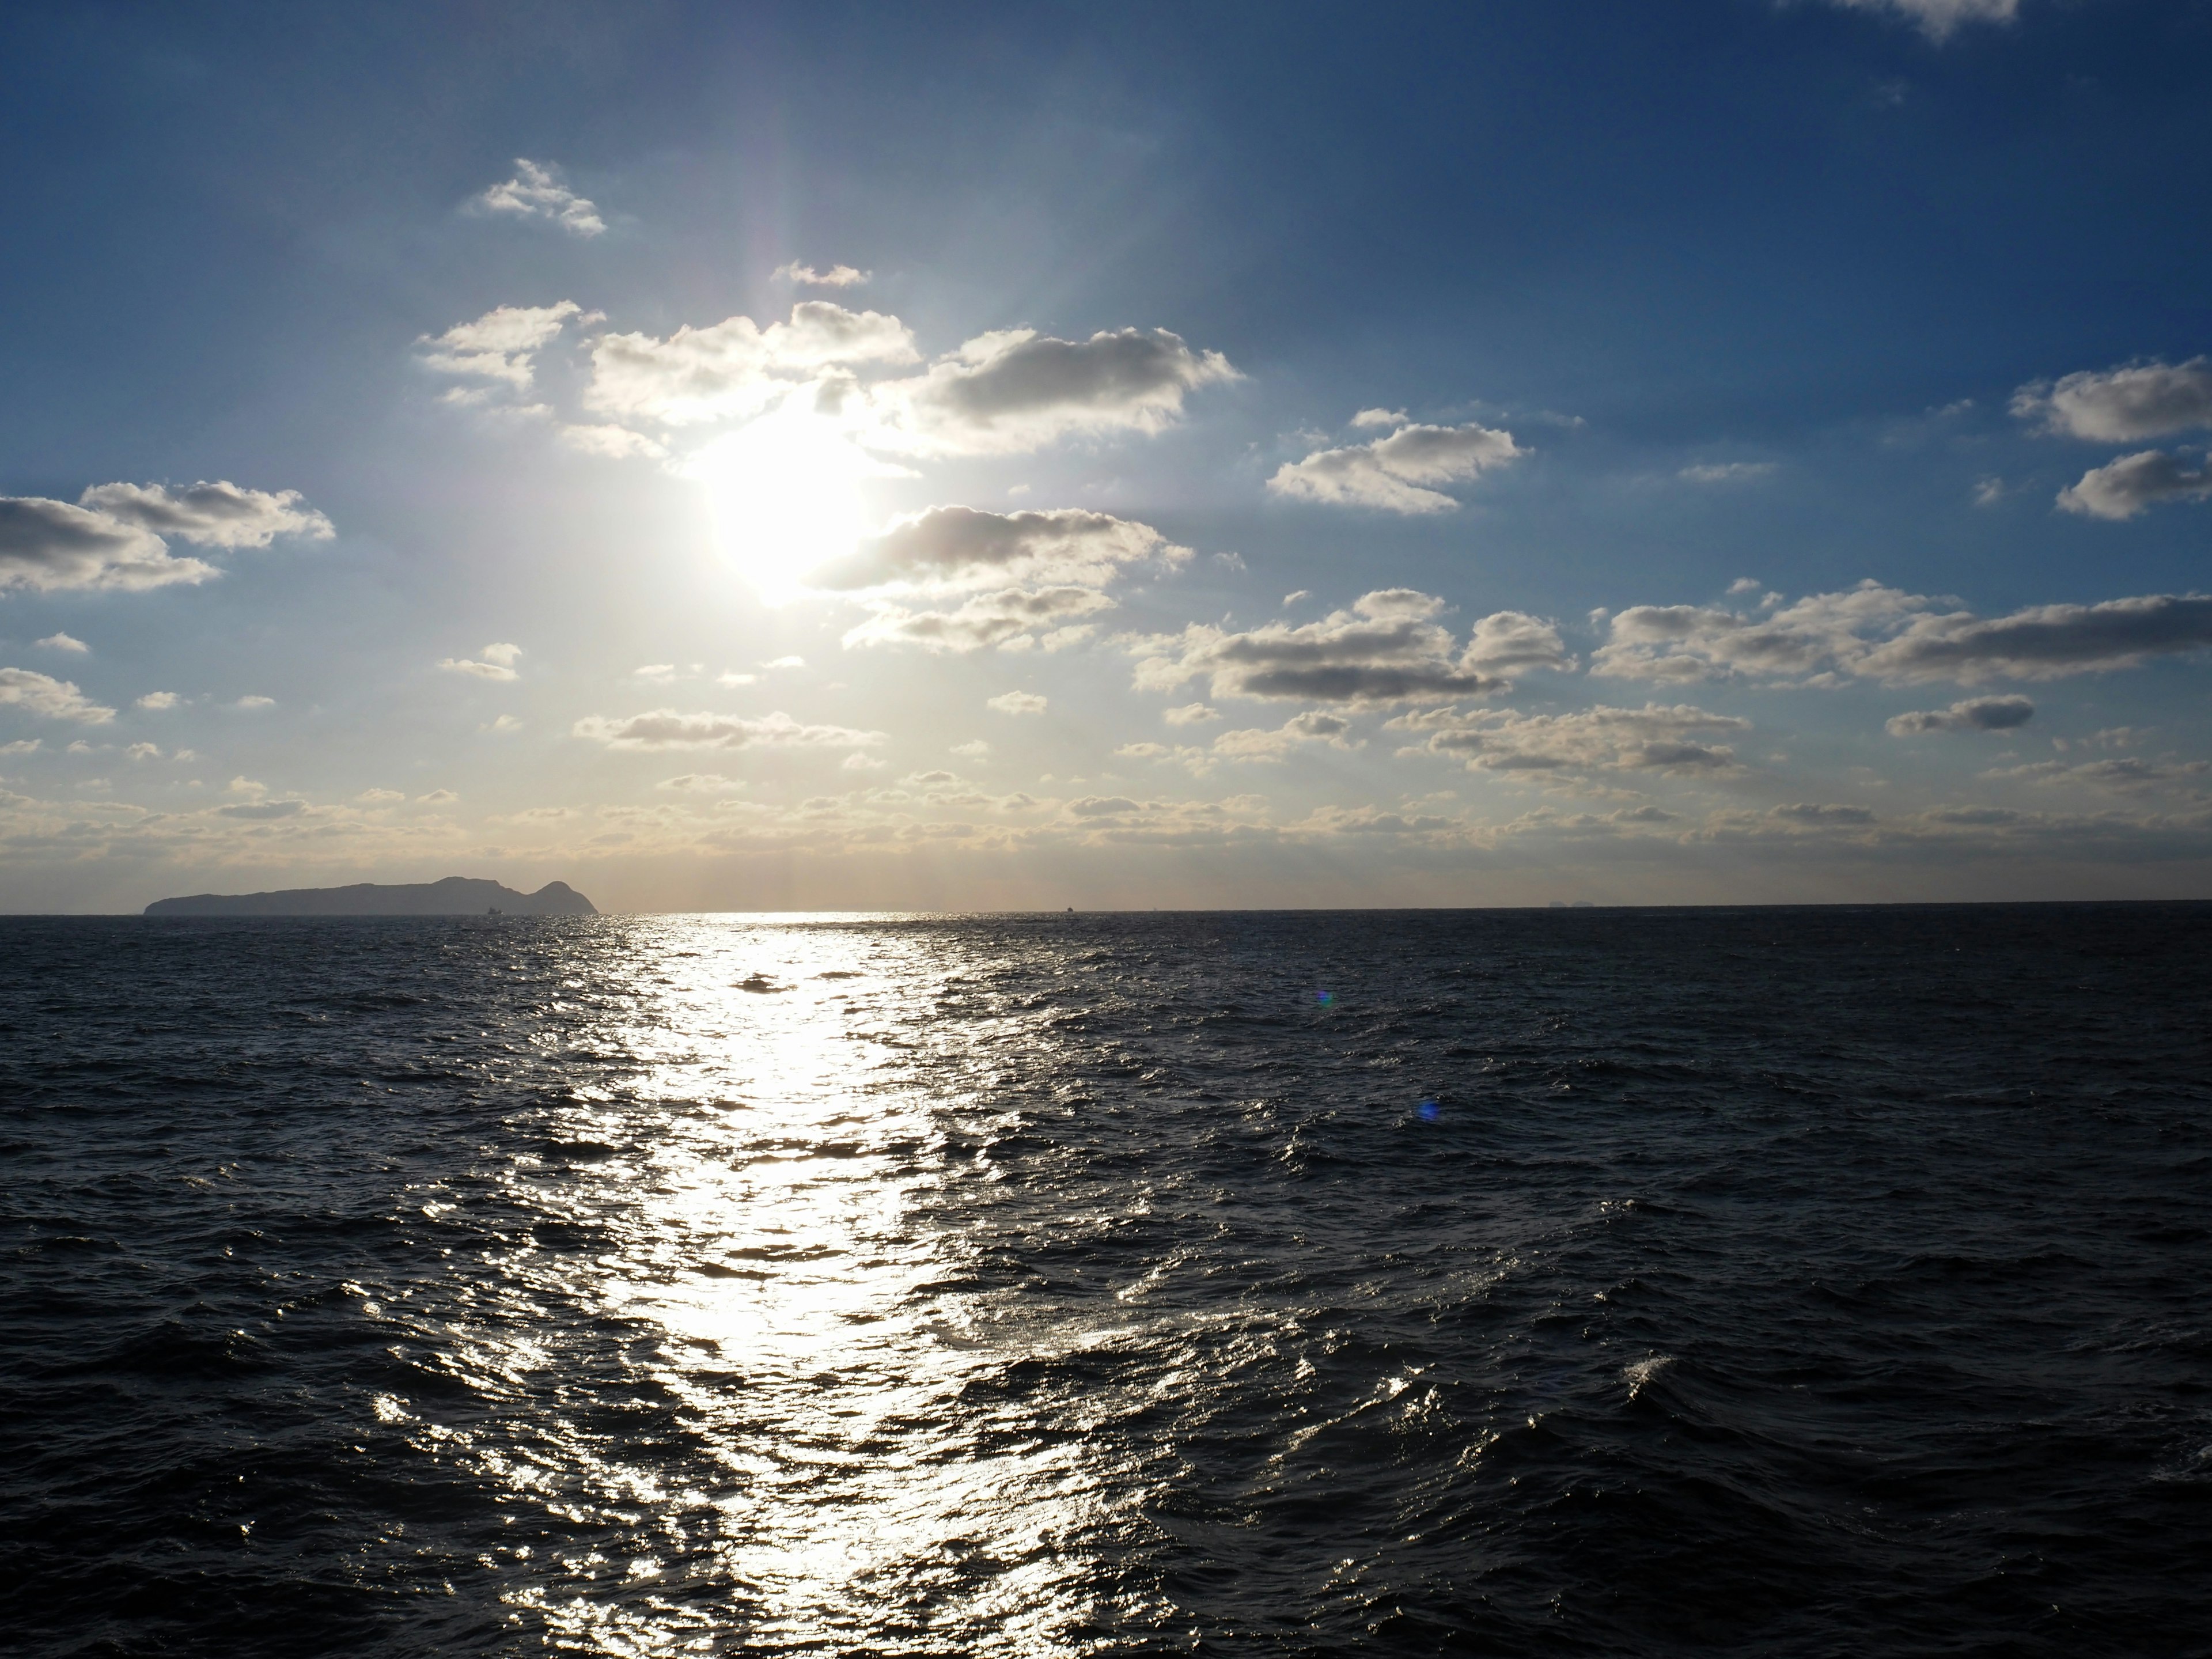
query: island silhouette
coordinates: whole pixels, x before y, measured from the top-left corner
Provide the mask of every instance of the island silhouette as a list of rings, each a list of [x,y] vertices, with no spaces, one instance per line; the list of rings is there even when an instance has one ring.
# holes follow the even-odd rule
[[[405,884],[356,884],[345,886],[277,890],[240,895],[205,894],[161,899],[145,907],[146,916],[370,916],[501,915],[593,915],[599,913],[586,897],[560,881],[550,882],[533,893],[523,893],[490,879],[449,877],[433,883]]]

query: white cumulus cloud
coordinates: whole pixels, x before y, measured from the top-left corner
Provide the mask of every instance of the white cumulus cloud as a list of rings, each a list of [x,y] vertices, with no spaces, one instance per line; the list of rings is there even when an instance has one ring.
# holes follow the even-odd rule
[[[1940,710],[1910,711],[1887,720],[1884,728],[1890,735],[1903,737],[1943,732],[1986,732],[2014,730],[2032,720],[2036,705],[2024,696],[2012,695],[1963,700]]]
[[[788,748],[859,749],[887,742],[886,734],[823,724],[801,723],[781,710],[760,718],[659,709],[623,718],[588,716],[574,723],[574,735],[621,750]]]
[[[1042,714],[1048,706],[1048,699],[1043,695],[1018,690],[1012,690],[986,700],[985,706],[995,711],[1016,716]]]
[[[1412,589],[1376,591],[1319,621],[1298,626],[1276,621],[1245,632],[1232,632],[1215,624],[1192,624],[1178,635],[1155,635],[1131,641],[1139,688],[1169,691],[1202,676],[1213,696],[1293,699],[1362,704],[1428,701],[1505,690],[1516,672],[1534,668],[1563,669],[1572,664],[1553,624],[1516,612],[1500,612],[1479,621],[1463,648],[1436,618],[1443,601]]]
[[[1076,341],[1042,336],[1024,328],[978,335],[917,377],[878,384],[870,399],[880,425],[877,442],[920,453],[975,454],[1025,452],[1064,436],[1121,431],[1156,433],[1180,418],[1187,392],[1206,385],[1240,378],[1221,353],[1194,350],[1169,331],[1126,328]]]
[[[75,684],[35,672],[15,667],[0,667],[0,705],[20,708],[28,714],[43,718],[72,720],[86,724],[104,724],[112,720],[116,711],[88,700]]]
[[[1747,612],[1690,605],[1631,607],[1611,618],[1608,641],[1593,657],[1592,672],[1616,678],[1674,683],[1739,677],[1822,684],[1847,676],[1900,683],[1951,680],[1968,684],[1992,678],[2038,680],[2135,666],[2154,656],[2176,654],[2212,647],[2212,595],[2151,595],[2083,605],[2036,605],[1995,618],[1931,609],[1929,599],[1869,581],[1851,590],[1810,596],[1779,608]]]
[[[824,271],[794,260],[779,267],[771,274],[775,277],[798,285],[844,288],[860,285],[870,280],[871,274],[848,264],[837,264]]]
[[[536,354],[559,335],[570,319],[581,315],[581,308],[573,301],[563,301],[544,307],[501,306],[473,321],[454,325],[435,337],[426,336],[417,342],[422,363],[432,371],[503,384],[520,392],[532,385]]]
[[[523,652],[519,646],[507,642],[493,642],[482,647],[477,659],[447,658],[437,665],[442,670],[494,681],[512,681],[520,678],[515,665]]]
[[[1410,424],[1364,445],[1325,449],[1280,467],[1267,483],[1270,491],[1292,498],[1416,514],[1453,511],[1460,503],[1434,486],[1465,483],[1527,454],[1508,432],[1474,424],[1455,427]]]
[[[1645,770],[1689,774],[1730,770],[1738,764],[1734,749],[1712,738],[1750,730],[1750,721],[1686,705],[1663,706],[1652,703],[1638,709],[1599,706],[1568,714],[1528,715],[1508,708],[1462,712],[1447,708],[1402,715],[1387,723],[1393,729],[1426,733],[1425,750],[1462,761],[1470,769],[1492,771]]]
[[[34,641],[39,647],[79,654],[88,653],[90,648],[84,642],[64,632],[58,632]]]
[[[2057,494],[2057,506],[2070,513],[2111,520],[2126,520],[2160,501],[2202,501],[2212,497],[2212,465],[2185,465],[2179,456],[2152,449],[2128,455],[2086,472],[2079,481]]]
[[[910,362],[917,358],[910,331],[895,317],[871,311],[855,313],[823,300],[796,304],[788,320],[761,328],[750,317],[737,315],[707,327],[682,326],[665,339],[638,332],[605,334],[592,344],[592,378],[586,402],[601,411],[678,426],[755,415],[823,368],[868,362]]]
[[[2034,382],[2019,388],[2010,403],[2013,414],[2035,422],[2047,433],[2094,441],[2123,443],[2212,425],[2212,359],[2200,356],[2176,365],[2154,361],[2127,364],[2107,370],[2075,372],[2051,382]]]
[[[312,540],[329,540],[336,532],[328,517],[307,505],[297,490],[263,491],[242,488],[228,481],[202,481],[189,486],[144,485],[118,483],[90,487],[80,496],[80,505],[118,521],[201,545],[228,549],[266,547],[278,536],[297,536]]]
[[[884,534],[863,544],[850,557],[808,574],[807,584],[818,589],[848,590],[887,586],[953,590],[1014,581],[1103,586],[1127,566],[1150,562],[1172,566],[1188,562],[1192,554],[1147,525],[1075,508],[999,514],[958,506],[943,506],[895,520]]]
[[[558,166],[516,158],[514,178],[490,187],[472,199],[472,204],[483,211],[554,222],[572,234],[589,239],[603,234],[607,228],[592,201],[575,193],[564,183]]]

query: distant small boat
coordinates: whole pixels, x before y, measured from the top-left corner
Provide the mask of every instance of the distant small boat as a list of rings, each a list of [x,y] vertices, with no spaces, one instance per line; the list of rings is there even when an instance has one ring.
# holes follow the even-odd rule
[[[488,915],[496,916],[503,914],[499,907],[494,906],[488,908]]]

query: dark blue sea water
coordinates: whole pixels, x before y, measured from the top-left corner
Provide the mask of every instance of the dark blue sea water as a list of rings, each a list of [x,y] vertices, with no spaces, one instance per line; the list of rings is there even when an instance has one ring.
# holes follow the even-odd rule
[[[26,1655],[917,1654],[2178,1655],[2212,1653],[2212,907],[2111,907],[887,918],[0,922],[0,1648]]]

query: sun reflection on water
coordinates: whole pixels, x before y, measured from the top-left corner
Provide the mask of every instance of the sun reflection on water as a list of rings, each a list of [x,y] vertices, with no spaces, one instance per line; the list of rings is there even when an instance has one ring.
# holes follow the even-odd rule
[[[944,975],[896,934],[686,919],[663,926],[633,974],[635,999],[591,1043],[635,1061],[628,1078],[562,1106],[529,1197],[610,1246],[581,1259],[548,1249],[558,1224],[540,1224],[501,1265],[510,1297],[575,1303],[597,1333],[586,1346],[617,1346],[633,1391],[658,1390],[681,1425],[687,1481],[672,1486],[667,1445],[630,1445],[605,1378],[560,1390],[546,1419],[474,1441],[474,1465],[503,1486],[510,1515],[546,1510],[605,1540],[546,1560],[510,1552],[508,1603],[562,1646],[635,1654],[876,1644],[895,1632],[902,1651],[1079,1653],[1103,1622],[1097,1576],[1073,1542],[1112,1527],[1081,1437],[991,1431],[974,1396],[1025,1352],[1017,1329],[959,1287],[967,1244],[944,1224],[947,1115],[990,1108],[951,1092],[928,1048],[927,1006]],[[511,1328],[466,1349],[465,1366],[515,1398],[546,1396],[523,1379],[575,1361],[576,1332],[527,1338]]]

